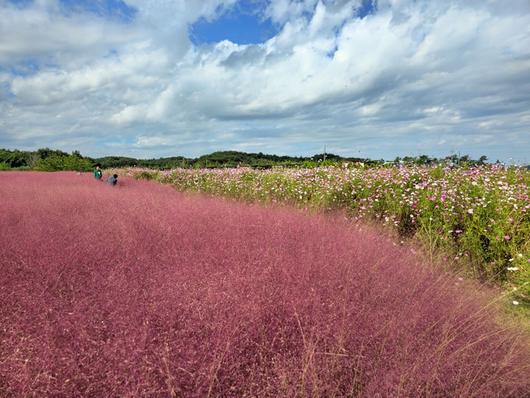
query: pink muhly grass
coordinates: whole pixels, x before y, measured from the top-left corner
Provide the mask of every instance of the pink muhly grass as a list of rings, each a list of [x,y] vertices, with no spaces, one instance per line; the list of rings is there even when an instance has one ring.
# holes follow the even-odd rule
[[[488,295],[458,286],[457,279],[423,267],[406,247],[395,246],[384,237],[365,228],[362,232],[334,219],[308,216],[288,209],[274,209],[176,193],[171,188],[125,178],[114,188],[83,174],[0,173],[0,265],[0,396],[184,396],[188,397],[295,396],[412,396],[521,397],[530,392],[528,339],[495,323]]]

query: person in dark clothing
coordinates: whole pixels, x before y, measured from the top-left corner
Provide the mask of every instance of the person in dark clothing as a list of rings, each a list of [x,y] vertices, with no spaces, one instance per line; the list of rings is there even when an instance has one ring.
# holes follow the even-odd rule
[[[97,180],[101,180],[103,176],[103,175],[100,164],[96,164],[93,171],[94,176]]]
[[[107,182],[109,185],[113,185],[113,186],[117,185],[118,179],[118,175],[116,174],[113,175],[108,177]]]

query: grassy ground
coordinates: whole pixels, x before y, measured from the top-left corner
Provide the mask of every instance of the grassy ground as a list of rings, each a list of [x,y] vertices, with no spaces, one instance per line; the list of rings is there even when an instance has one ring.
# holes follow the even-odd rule
[[[419,167],[362,168],[354,165],[346,167],[331,167],[312,169],[278,169],[259,171],[247,169],[197,170],[179,169],[161,172],[135,169],[122,170],[118,173],[149,179],[172,185],[178,190],[200,192],[251,202],[286,204],[301,208],[310,208],[322,211],[339,210],[347,212],[352,219],[381,224],[398,233],[401,239],[413,238],[421,243],[428,253],[443,252],[446,258],[444,262],[450,264],[484,283],[494,283],[511,292],[505,300],[522,313],[530,313],[530,174],[529,170],[491,166],[452,169]]]
[[[528,337],[514,326],[496,323],[495,296],[470,282],[432,268],[407,246],[398,244],[371,227],[355,228],[342,218],[310,215],[284,208],[275,208],[180,194],[159,184],[123,178],[115,188],[82,173],[0,173],[0,194],[4,201],[0,213],[0,257],[4,271],[0,275],[0,396],[268,396],[272,397],[409,396],[523,397],[530,388]]]

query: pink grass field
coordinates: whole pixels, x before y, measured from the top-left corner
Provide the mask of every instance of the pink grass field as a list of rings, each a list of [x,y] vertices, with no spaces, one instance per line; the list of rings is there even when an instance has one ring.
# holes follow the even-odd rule
[[[290,209],[274,209],[178,193],[156,183],[123,179],[116,188],[94,180],[90,174],[9,172],[0,175],[0,396],[71,397],[329,397],[350,396],[373,397],[530,397],[530,358],[527,337],[494,323],[494,306],[485,306],[493,298],[461,284],[458,279],[429,269],[405,247],[395,247],[389,239],[367,228],[357,229],[336,218],[310,216]]]

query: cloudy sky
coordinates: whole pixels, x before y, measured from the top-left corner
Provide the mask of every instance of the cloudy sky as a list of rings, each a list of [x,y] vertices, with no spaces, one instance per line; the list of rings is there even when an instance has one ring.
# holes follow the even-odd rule
[[[223,149],[294,155],[309,155],[326,151],[348,156],[392,159],[397,156],[425,154],[439,156],[455,153],[487,156],[492,160],[530,162],[530,0],[127,0],[0,0],[0,147],[26,149],[49,147],[96,156],[113,154],[149,157],[176,155],[195,156]]]

